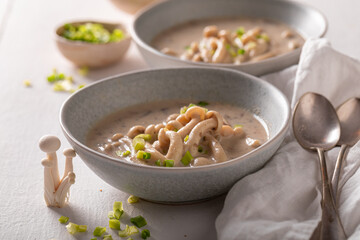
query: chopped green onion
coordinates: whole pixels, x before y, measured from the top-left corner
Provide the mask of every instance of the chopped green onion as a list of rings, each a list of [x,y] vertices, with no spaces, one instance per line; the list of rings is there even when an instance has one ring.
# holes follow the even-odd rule
[[[185,114],[188,108],[189,107],[185,106],[180,109],[180,114]]]
[[[93,233],[94,236],[100,236],[106,232],[106,227],[103,227],[100,226],[96,227]]]
[[[134,240],[132,238],[128,238],[127,240]]]
[[[124,212],[123,207],[123,205],[121,201],[115,201],[113,205],[113,208],[114,216],[116,219],[120,219],[120,218]]]
[[[139,197],[133,196],[135,195],[130,195],[127,201],[127,202],[131,204],[136,203],[139,201]]]
[[[120,230],[120,221],[117,219],[110,219],[109,222],[109,227],[112,229]]]
[[[114,213],[113,211],[109,211],[108,214],[108,218],[110,219],[114,219],[115,218]]]
[[[79,232],[79,225],[78,225],[74,223],[70,222],[70,223],[66,225],[66,227],[67,231],[71,234],[75,234],[75,233]]]
[[[31,85],[32,85],[30,80],[24,80],[23,83],[26,87],[31,87]]]
[[[190,163],[193,159],[193,156],[189,153],[191,152],[187,151],[181,160],[182,163],[184,163],[182,164],[186,166],[190,164]]]
[[[87,225],[79,225],[79,230],[77,231],[82,232],[86,232],[87,230]]]
[[[144,229],[143,231],[142,229],[141,236],[142,239],[148,239],[146,238],[150,237],[150,231],[148,229]]]
[[[195,106],[196,106],[196,104],[190,103],[188,107],[189,108]]]
[[[240,37],[245,33],[245,31],[244,27],[240,27],[236,30],[236,34]]]
[[[245,54],[245,50],[243,49],[238,49],[237,53],[239,54],[237,55],[244,55]]]
[[[89,70],[89,68],[85,66],[82,67],[78,69],[78,73],[82,76],[86,76],[88,74]]]
[[[142,138],[135,137],[132,142],[133,146],[136,151],[141,150],[143,150],[145,147],[145,140]]]
[[[203,107],[208,105],[210,104],[204,101],[199,101],[197,105]]]
[[[127,237],[134,234],[138,233],[140,231],[134,226],[130,226],[126,225],[125,229],[121,231],[118,232],[119,236],[122,237]]]
[[[103,240],[113,240],[112,235],[104,235]]]
[[[203,152],[203,147],[202,146],[198,146],[198,151],[199,153]]]
[[[140,159],[150,159],[151,157],[151,153],[146,152],[142,151],[138,151],[137,154],[137,158]]]
[[[236,128],[242,128],[244,126],[240,124],[235,124],[234,126],[234,130]]]
[[[69,218],[65,216],[61,216],[58,220],[61,224],[64,224],[68,222]]]
[[[86,86],[84,85],[86,84],[82,84],[77,87],[78,90]]]
[[[156,160],[155,163],[157,166],[161,166],[161,160],[159,159],[160,160]]]
[[[189,138],[189,135],[186,135],[184,139],[184,142],[187,142]]]
[[[263,39],[267,42],[271,41],[270,40],[269,36],[266,34],[261,34],[261,36],[260,34],[258,38],[262,38]]]
[[[97,240],[97,238],[92,238],[89,240]]]
[[[130,155],[132,153],[128,150],[123,152],[119,150],[115,152],[116,155],[120,157],[125,157]]]
[[[163,161],[165,162],[164,163],[165,167],[173,167],[174,165],[174,160],[167,159]]]
[[[136,138],[141,138],[145,140],[146,141],[151,141],[151,135],[149,134],[140,134],[135,137]]]
[[[122,40],[125,36],[124,32],[120,29],[115,29],[111,32],[105,28],[102,24],[96,23],[86,23],[81,25],[65,24],[64,26],[64,30],[61,36],[70,40],[77,41],[82,41],[92,43],[100,43],[117,42]]]
[[[136,217],[130,219],[131,223],[132,223],[139,228],[143,227],[143,226],[147,225],[147,223],[145,219],[140,215]]]
[[[185,50],[190,50],[192,48],[189,46],[190,45],[184,47]]]

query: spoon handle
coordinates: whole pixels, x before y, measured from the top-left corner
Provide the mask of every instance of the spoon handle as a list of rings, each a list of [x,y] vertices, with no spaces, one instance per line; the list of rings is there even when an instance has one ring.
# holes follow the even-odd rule
[[[333,196],[334,200],[336,206],[338,206],[338,185],[341,172],[342,168],[342,164],[344,159],[345,153],[348,148],[348,145],[344,144],[342,144],[339,152],[335,167],[331,183],[333,192]]]
[[[328,177],[325,157],[323,149],[317,148],[320,164],[321,169],[322,189],[322,200],[321,204],[322,208],[322,217],[321,219],[322,223],[320,233],[320,239],[326,240],[330,240],[347,239],[340,219],[336,208],[334,202],[332,195],[332,191],[330,187]]]

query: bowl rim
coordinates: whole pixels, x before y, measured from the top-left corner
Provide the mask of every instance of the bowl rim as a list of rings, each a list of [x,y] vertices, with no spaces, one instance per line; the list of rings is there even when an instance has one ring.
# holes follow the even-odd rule
[[[124,24],[120,22],[116,22],[106,21],[91,19],[73,19],[75,20],[65,21],[61,22],[56,25],[54,33],[54,37],[56,41],[59,41],[63,43],[75,45],[90,46],[106,46],[119,44],[125,41],[131,40],[132,38],[130,32]],[[116,42],[100,43],[92,43],[83,41],[73,40],[68,39],[60,35],[58,32],[65,24],[78,24],[78,23],[82,24],[83,23],[96,23],[104,25],[104,24],[116,26],[119,26],[121,30],[123,30],[125,34],[124,33],[125,37],[121,40]]]
[[[291,118],[291,111],[289,101],[280,90],[268,82],[254,76],[234,69],[218,68],[214,67],[210,68],[200,67],[177,67],[173,68],[164,68],[140,70],[136,70],[112,76],[102,79],[80,89],[66,99],[63,103],[60,109],[59,119],[60,125],[63,131],[64,135],[79,147],[93,155],[100,157],[103,161],[107,161],[119,165],[125,165],[128,167],[133,167],[148,170],[189,172],[194,171],[200,171],[210,169],[225,167],[236,163],[261,152],[265,151],[274,142],[285,135],[289,127]],[[219,163],[208,165],[193,167],[172,167],[170,168],[146,165],[139,164],[122,160],[117,158],[111,157],[94,150],[77,140],[70,132],[65,123],[64,110],[72,99],[76,97],[77,93],[81,92],[94,87],[106,81],[118,81],[127,76],[128,75],[144,74],[149,72],[170,71],[179,71],[195,70],[206,71],[210,70],[224,72],[231,72],[235,74],[241,75],[251,80],[265,85],[273,91],[277,92],[276,95],[281,98],[281,101],[285,103],[285,120],[276,134],[259,147],[241,156]]]
[[[293,55],[297,55],[300,50],[301,52],[302,46],[289,52],[256,62],[247,62],[236,65],[237,64],[225,63],[214,63],[196,62],[188,60],[184,60],[174,56],[168,55],[156,49],[149,44],[145,43],[137,34],[136,25],[140,17],[141,17],[148,12],[158,7],[164,5],[169,4],[176,1],[161,1],[143,9],[136,13],[133,21],[129,30],[131,36],[135,43],[144,49],[153,54],[171,61],[175,61],[180,63],[184,63],[196,66],[203,67],[213,66],[226,68],[245,67],[257,66],[261,64],[265,64],[273,62],[283,58],[289,57]],[[324,23],[324,29],[319,33],[315,36],[311,36],[310,38],[319,38],[323,37],[326,33],[328,29],[328,21],[324,13],[316,8],[305,3],[301,3],[294,0],[274,0],[272,1],[296,6],[303,9],[307,9],[315,12],[320,15]],[[261,0],[253,0],[256,1],[263,1]],[[194,0],[188,0],[190,2]],[[181,23],[187,23],[185,21]],[[304,38],[306,42],[307,39]]]

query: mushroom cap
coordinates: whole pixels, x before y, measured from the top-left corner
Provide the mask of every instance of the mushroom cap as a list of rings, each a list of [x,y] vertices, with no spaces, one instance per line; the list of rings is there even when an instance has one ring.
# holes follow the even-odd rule
[[[70,148],[66,148],[65,150],[64,148],[63,154],[66,156],[64,157],[74,158],[76,155],[76,153],[74,149]]]
[[[49,159],[45,158],[43,159],[42,159],[41,163],[44,167],[51,168],[53,165],[53,161],[49,161]]]
[[[42,151],[48,153],[55,152],[60,148],[61,144],[61,143],[58,137],[50,135],[44,135],[44,136],[40,138],[39,142],[39,146]]]
[[[193,106],[193,107],[188,108],[185,114],[186,118],[191,119],[196,118],[194,117],[199,117],[201,121],[205,119],[205,109],[201,107],[197,106]]]

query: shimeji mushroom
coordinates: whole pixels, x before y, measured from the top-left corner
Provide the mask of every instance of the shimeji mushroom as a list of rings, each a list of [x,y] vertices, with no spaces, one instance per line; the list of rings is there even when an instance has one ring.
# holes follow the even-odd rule
[[[75,175],[73,172],[73,168],[72,159],[77,155],[73,149],[65,149],[63,153],[65,154],[66,160],[64,175],[60,181],[58,166],[56,151],[60,148],[61,143],[59,139],[55,136],[46,135],[41,138],[39,142],[39,146],[41,150],[47,154],[47,158],[43,159],[41,163],[44,167],[44,196],[47,206],[63,207],[68,199],[70,186],[75,183]]]

